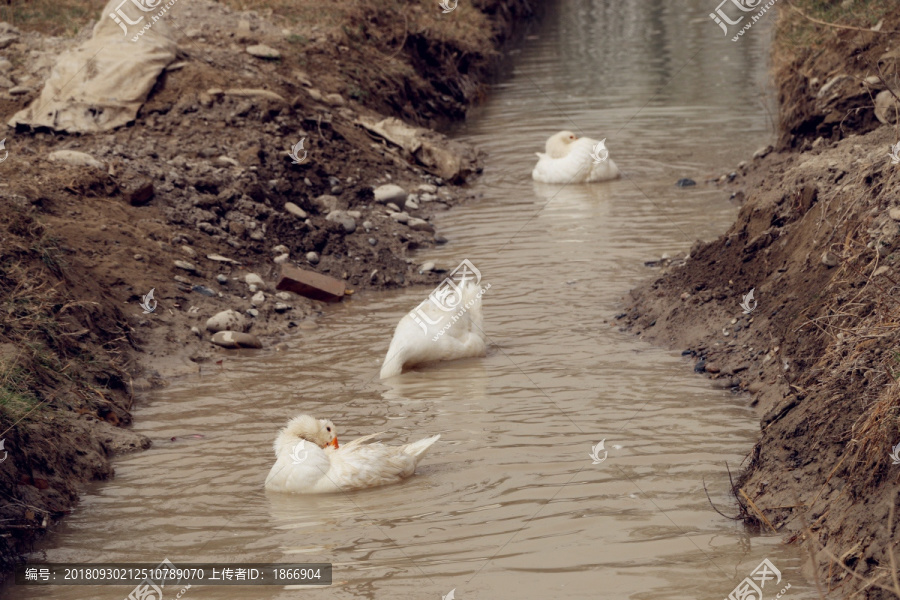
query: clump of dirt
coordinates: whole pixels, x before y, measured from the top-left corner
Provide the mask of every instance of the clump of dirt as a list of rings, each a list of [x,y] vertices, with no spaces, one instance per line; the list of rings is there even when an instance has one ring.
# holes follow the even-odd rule
[[[150,441],[127,430],[134,393],[162,384],[167,377],[196,370],[230,352],[210,344],[206,319],[228,308],[247,314],[251,332],[269,345],[321,311],[321,302],[273,290],[282,262],[344,280],[351,292],[437,282],[443,266],[425,271],[410,258],[411,251],[446,241],[429,221],[434,214],[473,197],[460,185],[480,170],[478,153],[431,131],[420,132],[429,152],[416,151],[374,133],[371,125],[391,116],[430,127],[460,118],[481,95],[501,46],[531,12],[527,0],[482,0],[443,16],[438,6],[364,0],[326,4],[308,1],[251,3],[256,11],[200,0],[166,15],[179,46],[179,57],[160,77],[133,125],[93,136],[21,129],[6,135],[7,158],[0,166],[0,431],[9,459],[0,462],[0,570],[7,571],[24,548],[76,502],[80,482],[113,476],[110,458],[117,452],[146,448]],[[0,118],[7,121],[38,95],[57,55],[91,34],[88,23],[76,39],[47,37],[27,22],[0,26]],[[63,149],[86,153],[103,164],[101,168],[47,161],[49,153]],[[409,197],[377,203],[372,188],[397,183]],[[259,43],[280,51],[280,59],[259,58],[246,50]],[[288,155],[302,139],[306,158],[298,163]],[[141,302],[152,288],[156,304],[152,313],[142,309]],[[245,282],[251,272],[264,280],[256,291]]]
[[[791,70],[777,69],[782,119],[780,152],[762,148],[731,183],[719,183],[745,202],[734,225],[719,240],[695,243],[686,262],[668,266],[659,278],[633,291],[622,322],[645,338],[679,349],[696,359],[695,370],[708,375],[716,387],[749,392],[761,418],[761,435],[733,489],[747,524],[784,535],[787,542],[808,544],[816,558],[819,578],[846,597],[858,591],[869,599],[900,595],[890,574],[897,569],[898,518],[889,519],[898,503],[899,465],[891,459],[892,448],[900,442],[900,273],[900,168],[888,154],[900,138],[900,124],[881,122],[875,115],[873,87],[898,91],[891,83],[900,71],[900,54],[890,52],[899,37],[850,29],[827,31],[823,45],[790,58]],[[900,14],[885,14],[880,29],[900,31]],[[785,56],[784,33],[790,25],[781,22],[775,61]],[[782,13],[780,19],[806,19],[792,13]],[[877,62],[878,81],[870,77],[873,61]]]

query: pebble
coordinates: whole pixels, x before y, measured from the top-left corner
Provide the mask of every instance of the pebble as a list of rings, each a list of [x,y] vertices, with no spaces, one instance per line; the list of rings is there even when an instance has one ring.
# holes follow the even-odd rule
[[[714,374],[719,373],[721,369],[720,368],[717,364],[713,363],[707,363],[705,368],[706,372],[712,373]]]
[[[177,260],[173,262],[175,266],[184,270],[191,272],[196,272],[196,267],[192,263],[185,261]]]
[[[175,275],[173,279],[178,282],[184,284],[191,285],[192,282],[187,278],[179,275]]]
[[[328,221],[340,223],[347,234],[351,234],[356,231],[357,225],[355,219],[354,219],[344,211],[340,210],[333,210],[326,216],[326,220]]]
[[[371,221],[365,220],[362,224],[363,228],[367,230],[367,231],[373,229],[373,225]]]
[[[333,106],[342,106],[346,103],[343,97],[338,93],[329,93],[323,97],[324,101]]]
[[[423,193],[420,198],[422,202],[431,202],[433,201],[438,197],[431,193]]]
[[[410,216],[405,212],[393,212],[389,214],[390,218],[399,223],[406,223],[410,220]]]
[[[8,93],[13,96],[26,94],[30,92],[31,88],[24,86],[16,86],[9,89]]]
[[[224,285],[228,283],[228,277],[223,274],[217,274],[216,279],[220,284]]]
[[[711,384],[714,389],[728,389],[736,387],[740,385],[740,379],[736,377],[724,377],[726,378],[715,379],[711,381]]]
[[[213,335],[211,339],[212,343],[222,347],[231,349],[248,348],[258,349],[262,348],[262,343],[255,335],[251,334],[233,331],[220,331]]]
[[[407,226],[411,229],[419,231],[423,231],[434,232],[435,230],[433,225],[423,219],[411,217],[406,221]]]
[[[400,186],[393,184],[386,184],[374,188],[373,192],[375,201],[382,204],[386,204],[389,202],[394,202],[400,204],[405,203],[407,196],[407,192]]]
[[[255,285],[260,286],[264,284],[263,280],[258,274],[252,273],[248,273],[245,277],[245,283],[249,285]]]
[[[435,235],[434,237],[434,241],[435,243],[440,245],[445,244],[449,241],[448,240],[447,238],[441,235]]]
[[[274,311],[277,313],[283,313],[293,308],[289,305],[284,303],[279,302],[277,303],[276,303],[274,307]]]
[[[262,305],[266,299],[265,295],[262,291],[258,291],[251,299],[251,303],[254,307]]]
[[[73,166],[92,167],[105,170],[104,164],[87,153],[69,150],[58,150],[47,154],[48,160]]]
[[[248,288],[250,293],[255,293],[258,291],[258,287],[256,284],[252,284],[248,286]]]
[[[313,265],[318,264],[320,259],[318,254],[315,252],[308,252],[305,256],[306,260]]]
[[[409,209],[415,210],[419,208],[418,204],[415,200],[409,199],[405,202],[404,208],[408,210]]]
[[[429,272],[433,271],[435,267],[435,263],[432,261],[428,261],[420,266],[419,271],[420,275],[422,273]]]
[[[206,325],[207,330],[214,333],[227,330],[244,331],[248,328],[249,324],[243,315],[234,310],[229,309],[218,313],[207,320]]]
[[[276,246],[272,249],[273,254],[278,254],[289,253],[289,250],[287,246],[281,244]]]
[[[889,214],[890,218],[896,221],[900,221],[900,207],[894,207],[889,210]]]
[[[392,202],[390,202],[386,204],[386,208],[387,208],[391,211],[396,212],[400,212],[400,207],[396,204]]]
[[[281,53],[277,50],[263,44],[259,44],[246,47],[246,52],[251,55],[259,58],[272,59],[278,59],[281,57]]]
[[[753,159],[762,159],[767,155],[773,150],[773,146],[769,145],[764,147],[759,148],[752,156]]]
[[[417,187],[417,191],[429,193],[433,194],[437,192],[437,186],[430,184],[422,184]]]
[[[144,260],[144,256],[141,254],[135,254],[133,258],[137,261],[142,261]]]
[[[283,264],[287,262],[291,256],[287,253],[283,253],[275,257],[274,258],[273,260],[275,264]]]
[[[199,293],[205,296],[211,297],[215,297],[217,295],[216,292],[205,286],[201,285],[195,285],[192,287],[192,291]]]
[[[181,251],[186,255],[191,258],[195,258],[197,255],[196,251],[192,248],[188,246],[184,245],[181,247]]]
[[[246,310],[247,314],[256,319],[259,315],[259,311],[254,308],[250,308]]]
[[[676,183],[676,186],[681,187],[687,187],[696,185],[695,181],[689,178],[681,178],[683,179],[679,179]]]
[[[821,261],[825,266],[831,268],[836,266],[839,262],[838,258],[833,252],[827,251],[822,254]]]
[[[284,206],[285,210],[289,213],[299,218],[304,219],[308,218],[308,213],[295,204],[291,202],[286,202]]]
[[[288,292],[280,291],[275,294],[275,297],[280,300],[284,301],[288,301],[292,299],[292,295]]]
[[[202,334],[199,328],[193,325],[190,329],[191,332],[198,336],[202,338]]]
[[[368,238],[368,243],[373,246],[377,245],[377,240],[374,238]]]

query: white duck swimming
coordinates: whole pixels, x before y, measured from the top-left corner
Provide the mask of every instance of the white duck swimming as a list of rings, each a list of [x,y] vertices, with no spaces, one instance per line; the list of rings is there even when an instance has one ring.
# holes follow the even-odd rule
[[[600,182],[618,178],[621,174],[614,162],[608,156],[608,152],[605,147],[605,139],[599,142],[590,138],[579,138],[571,131],[562,131],[547,139],[544,153],[536,153],[539,160],[532,173],[533,179],[538,182],[558,184]]]
[[[398,447],[388,447],[378,442],[366,445],[362,444],[381,433],[366,435],[339,448],[335,427],[331,421],[304,415],[294,418],[281,430],[274,443],[277,459],[265,480],[265,490],[303,494],[328,493],[369,488],[397,482],[412,475],[419,461],[441,435],[437,435]]]
[[[381,380],[401,374],[404,368],[427,362],[484,356],[486,348],[481,301],[482,289],[468,279],[455,291],[447,287],[440,287],[436,299],[430,297],[411,312],[402,317],[396,328],[380,373]],[[444,310],[438,303],[452,310]]]

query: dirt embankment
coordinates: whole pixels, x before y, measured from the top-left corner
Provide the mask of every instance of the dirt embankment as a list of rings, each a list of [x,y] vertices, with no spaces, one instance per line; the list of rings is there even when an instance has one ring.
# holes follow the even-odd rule
[[[671,266],[657,279],[635,290],[622,320],[639,335],[694,356],[696,371],[706,373],[717,387],[747,391],[762,420],[760,440],[743,465],[734,490],[745,522],[811,549],[817,560],[816,579],[844,598],[865,587],[865,598],[900,597],[893,575],[900,564],[900,516],[889,522],[900,492],[900,460],[891,460],[892,447],[900,442],[900,167],[888,155],[900,138],[895,101],[900,94],[900,14],[885,3],[867,3],[865,11],[835,14],[834,4],[811,1],[794,3],[805,8],[803,14],[781,7],[774,51],[774,74],[780,102],[780,131],[776,148],[761,149],[732,179],[724,177],[715,185],[746,199],[734,225],[718,240],[695,244],[685,265]],[[851,28],[828,27],[811,19],[839,22]]]
[[[9,569],[32,541],[74,506],[80,482],[112,477],[110,458],[117,452],[146,448],[150,440],[127,430],[134,393],[162,383],[164,377],[196,369],[230,352],[212,345],[205,325],[208,317],[230,308],[243,314],[251,331],[268,345],[318,313],[321,303],[298,296],[275,295],[278,263],[286,262],[343,280],[350,289],[383,288],[438,281],[440,268],[425,271],[407,257],[412,250],[444,241],[428,219],[467,197],[457,185],[479,169],[477,154],[429,130],[420,130],[412,144],[393,143],[363,125],[398,116],[411,126],[434,127],[461,117],[479,97],[500,56],[499,49],[533,13],[527,0],[480,0],[443,14],[438,4],[353,0],[325,4],[306,0],[250,2],[255,11],[201,0],[166,15],[180,54],[161,75],[133,125],[91,136],[21,129],[0,134],[10,155],[0,166],[0,440],[0,573]],[[85,2],[64,19],[25,20],[22,6],[1,9],[0,38],[0,118],[5,122],[36,98],[58,54],[90,36],[91,26],[79,14],[95,17],[96,4]],[[47,161],[49,153],[63,149],[87,153],[102,164],[99,168]],[[373,187],[395,183],[411,194],[375,202]],[[287,153],[303,138],[308,158],[296,165]],[[246,49],[260,44],[279,51],[280,58],[253,56]],[[156,309],[147,315],[138,304],[154,288]],[[264,281],[253,290],[245,279],[252,272]],[[76,38],[50,35],[80,27]],[[38,1],[33,10],[60,10]]]

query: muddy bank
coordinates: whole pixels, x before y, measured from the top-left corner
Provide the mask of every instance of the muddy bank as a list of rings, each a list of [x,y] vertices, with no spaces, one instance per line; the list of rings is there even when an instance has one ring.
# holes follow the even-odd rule
[[[900,367],[898,315],[900,311],[900,168],[888,154],[900,138],[894,94],[900,95],[900,14],[874,2],[857,14],[837,14],[815,2],[805,2],[803,15],[781,8],[774,52],[774,78],[781,105],[777,145],[760,150],[732,173],[710,183],[744,204],[734,225],[718,240],[695,243],[686,261],[668,262],[660,276],[634,291],[620,321],[640,336],[693,356],[696,371],[710,377],[714,386],[744,392],[761,417],[759,442],[736,472],[735,493],[745,523],[811,549],[816,559],[816,579],[845,598],[862,589],[864,598],[896,597],[890,571],[896,571],[898,517],[888,521],[900,490],[900,466],[891,457],[892,447],[900,442]],[[836,19],[852,28],[826,27],[812,20]]]
[[[244,13],[214,2],[194,2],[171,13],[168,23],[178,49],[131,125],[86,136],[21,125],[2,134],[9,156],[0,166],[0,432],[8,457],[0,463],[0,567],[4,570],[77,501],[80,482],[112,477],[111,456],[149,446],[149,440],[128,430],[134,395],[178,374],[210,368],[233,352],[213,345],[206,320],[225,309],[241,313],[246,331],[271,348],[309,324],[324,305],[319,301],[274,289],[282,263],[336,278],[353,291],[439,282],[444,264],[426,269],[409,259],[410,251],[446,241],[429,221],[433,214],[472,199],[461,185],[480,171],[478,151],[454,143],[430,129],[458,119],[480,98],[501,57],[500,49],[534,16],[527,0],[484,0],[443,15],[439,7],[359,1],[324,7],[312,2],[272,3]],[[40,31],[43,23],[0,24],[0,117],[6,122],[38,97],[58,55],[90,37],[91,23],[83,22],[76,37],[54,37]],[[140,304],[153,288],[152,313]],[[63,149],[88,155],[53,155]],[[383,120],[400,117],[405,127]]]

